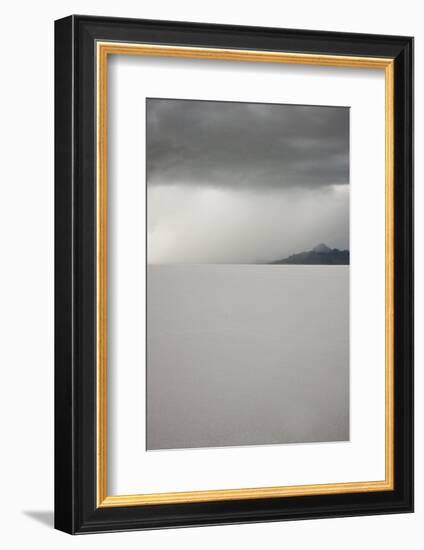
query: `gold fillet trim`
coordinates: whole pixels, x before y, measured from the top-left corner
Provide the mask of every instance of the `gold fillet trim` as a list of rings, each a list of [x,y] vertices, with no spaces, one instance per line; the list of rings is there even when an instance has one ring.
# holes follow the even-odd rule
[[[107,498],[107,51],[98,47],[97,52],[97,195],[96,207],[97,221],[97,286],[96,297],[97,343],[96,348],[97,370],[96,404],[97,422],[96,454],[97,462],[97,507]]]
[[[99,41],[96,48],[106,54],[123,55],[134,55],[175,57],[205,59],[211,59],[256,62],[265,62],[291,64],[323,65],[340,67],[385,68],[393,62],[390,58],[383,58],[311,54],[281,52],[209,48],[174,46],[143,44],[115,42],[105,42]]]
[[[376,481],[374,482],[358,482],[346,483],[306,485],[278,487],[268,487],[222,490],[166,493],[140,494],[112,496],[107,496],[101,503],[100,507],[112,507],[155,504],[162,504],[192,502],[233,500],[263,498],[271,498],[295,496],[352,493],[378,491],[386,491],[392,489],[386,481]]]
[[[96,42],[97,62],[97,285],[97,350],[97,507],[111,507],[232,500],[245,499],[386,491],[394,489],[394,195],[394,151],[393,147],[394,117],[394,60],[386,58],[355,57],[327,55],[206,48],[182,47],[114,42]],[[385,214],[386,218],[385,245],[386,310],[385,315],[386,346],[385,379],[385,480],[342,483],[198,491],[108,496],[107,491],[107,60],[109,54],[156,56],[293,64],[365,68],[381,68],[385,70],[385,120],[386,128],[385,187]]]
[[[394,300],[394,64],[393,62],[385,68],[385,122],[386,126],[385,165],[386,188],[385,193],[385,324],[385,396],[386,458],[385,462],[386,480],[389,484],[391,489],[394,489],[394,325],[395,321]]]

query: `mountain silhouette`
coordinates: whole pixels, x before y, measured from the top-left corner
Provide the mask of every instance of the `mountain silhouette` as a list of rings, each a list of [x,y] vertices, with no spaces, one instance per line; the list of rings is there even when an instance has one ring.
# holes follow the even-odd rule
[[[322,243],[316,246],[311,250],[297,253],[280,260],[269,262],[273,264],[311,265],[349,265],[350,257],[349,250],[340,250],[336,248],[332,249]]]

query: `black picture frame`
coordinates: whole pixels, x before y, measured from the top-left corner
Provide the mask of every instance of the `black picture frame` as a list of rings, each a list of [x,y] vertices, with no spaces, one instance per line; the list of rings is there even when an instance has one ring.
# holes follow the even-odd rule
[[[409,512],[413,511],[413,39],[409,37],[202,24],[73,15],[55,22],[55,527],[70,534],[190,526],[241,523]],[[96,450],[96,132],[96,44],[99,40],[263,51],[388,58],[394,60],[394,391],[394,489],[387,491],[249,499],[133,506],[97,507]]]

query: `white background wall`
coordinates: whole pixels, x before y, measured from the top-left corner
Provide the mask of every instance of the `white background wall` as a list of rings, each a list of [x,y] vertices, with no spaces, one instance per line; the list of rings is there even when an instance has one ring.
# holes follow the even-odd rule
[[[418,285],[416,292],[416,514],[294,522],[71,537],[52,529],[53,479],[53,20],[73,13],[315,29],[360,32],[414,35],[416,39],[416,232],[416,281],[423,280],[424,218],[420,211],[424,197],[421,182],[423,175],[422,151],[423,147],[424,28],[420,2],[411,0],[376,2],[358,0],[354,2],[301,0],[294,2],[261,1],[249,4],[245,1],[215,0],[211,3],[193,0],[138,2],[127,0],[42,1],[34,2],[17,0],[3,5],[1,31],[0,100],[0,365],[2,376],[0,387],[1,450],[0,455],[0,541],[4,548],[111,548],[118,544],[123,548],[139,547],[208,548],[283,546],[287,548],[401,548],[422,548],[424,516],[424,476],[422,467],[424,446],[424,376],[421,370],[424,350],[420,336],[423,330],[423,285]]]

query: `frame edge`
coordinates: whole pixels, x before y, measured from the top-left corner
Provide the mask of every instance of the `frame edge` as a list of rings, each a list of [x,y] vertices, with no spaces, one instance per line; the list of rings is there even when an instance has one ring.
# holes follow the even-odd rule
[[[54,87],[54,128],[55,138],[54,161],[54,213],[55,241],[54,250],[55,290],[54,294],[55,298],[54,314],[55,320],[54,385],[55,390],[54,449],[55,461],[54,484],[54,528],[72,534],[76,532],[75,472],[74,417],[75,400],[74,396],[73,315],[74,304],[73,283],[73,226],[74,120],[73,90],[74,74],[74,17],[70,16],[56,21],[54,27],[55,42],[54,63],[55,72]]]

